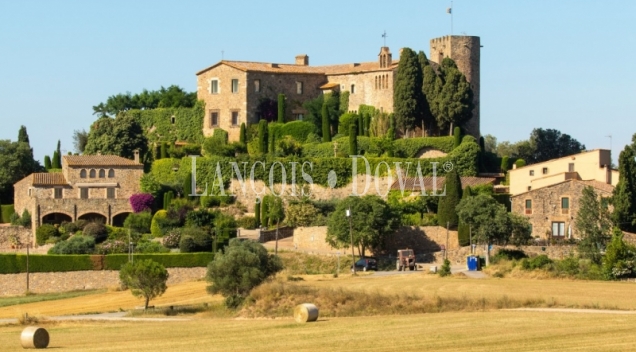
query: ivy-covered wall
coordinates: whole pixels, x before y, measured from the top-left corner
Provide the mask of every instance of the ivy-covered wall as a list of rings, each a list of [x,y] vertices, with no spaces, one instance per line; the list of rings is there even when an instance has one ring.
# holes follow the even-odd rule
[[[198,144],[203,143],[204,138],[203,134],[204,104],[202,101],[198,101],[194,108],[160,108],[149,110],[129,110],[121,113],[134,116],[141,124],[150,144],[161,142],[168,142],[181,141]]]

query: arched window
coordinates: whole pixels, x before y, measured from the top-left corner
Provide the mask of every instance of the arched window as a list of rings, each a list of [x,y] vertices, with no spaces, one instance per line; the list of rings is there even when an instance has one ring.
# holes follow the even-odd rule
[[[115,171],[113,169],[109,169],[108,174],[108,178],[114,178],[115,176]]]
[[[85,169],[82,169],[80,172],[80,178],[85,178],[87,177],[87,173]]]
[[[383,74],[381,77],[381,87],[383,90],[385,83],[385,77]]]
[[[105,172],[105,170],[104,169],[100,169],[99,172],[99,178],[104,178],[106,177]]]
[[[388,88],[388,75],[389,74],[385,75],[385,88],[389,89]]]
[[[377,91],[378,87],[378,76],[375,76],[375,88]]]
[[[96,176],[96,171],[93,169],[91,169],[89,173],[89,178],[95,178]]]

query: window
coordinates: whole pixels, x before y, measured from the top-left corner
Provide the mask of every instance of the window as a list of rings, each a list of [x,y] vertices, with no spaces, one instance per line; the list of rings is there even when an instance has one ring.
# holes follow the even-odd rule
[[[569,212],[569,199],[568,197],[565,197],[561,198],[561,204],[562,214],[568,214]]]
[[[526,199],[525,202],[525,214],[532,214],[532,200],[530,199]]]
[[[214,79],[210,81],[210,93],[213,94],[218,94],[219,92],[219,83],[218,79]]]
[[[107,198],[110,199],[114,199],[115,197],[115,188],[107,188]]]
[[[297,94],[303,94],[303,83],[301,82],[296,82],[296,88]]]
[[[552,222],[552,236],[555,237],[564,237],[565,235],[565,222]]]
[[[108,174],[108,178],[114,178],[115,176],[115,171],[113,169],[109,169]]]
[[[531,186],[528,186],[527,189],[527,191],[531,191]]]
[[[350,94],[355,94],[355,84],[353,84],[351,85]]]
[[[232,111],[231,114],[232,118],[231,120],[232,126],[238,126],[239,114],[239,112],[237,111]]]
[[[568,172],[574,172],[575,170],[575,168],[574,163],[569,163],[568,166]]]
[[[232,93],[238,93],[239,87],[239,80],[237,79],[232,79],[231,82],[231,89]]]
[[[378,76],[375,76],[375,88],[377,91],[378,87]]]
[[[210,112],[210,127],[214,127],[218,126],[219,122],[219,115],[218,111],[214,111]]]
[[[534,170],[529,170],[529,176],[534,176]]]
[[[89,173],[89,177],[91,178],[95,178],[96,176],[96,171],[93,169],[91,169]]]
[[[301,121],[302,121],[304,117],[302,113],[298,113],[297,115],[296,113],[296,120]]]
[[[32,194],[32,188],[29,188],[28,191],[28,196],[31,196]]]
[[[87,173],[85,169],[82,169],[80,172],[80,178],[85,178],[87,177]]]
[[[54,197],[55,199],[59,199],[63,198],[63,189],[61,188],[54,188]]]
[[[546,167],[542,168],[542,174],[548,174],[548,169],[549,168]]]
[[[171,116],[171,124],[175,124],[176,120],[176,117],[175,116]]]
[[[104,169],[100,169],[99,172],[99,178],[105,178],[105,171]]]
[[[256,93],[260,92],[260,79],[256,79],[254,82],[254,90]]]
[[[83,199],[88,199],[89,193],[89,189],[87,188],[80,188],[80,198]]]

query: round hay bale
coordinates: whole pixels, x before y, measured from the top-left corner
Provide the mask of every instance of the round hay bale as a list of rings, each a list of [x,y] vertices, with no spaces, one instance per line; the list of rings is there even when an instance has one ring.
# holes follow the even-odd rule
[[[47,348],[49,341],[49,335],[46,329],[39,327],[31,326],[26,328],[22,331],[21,338],[21,344],[24,349],[33,348],[38,349],[43,348]]]
[[[294,308],[294,319],[299,323],[312,322],[317,320],[319,315],[318,308],[313,304],[308,303],[304,303],[299,305]]]

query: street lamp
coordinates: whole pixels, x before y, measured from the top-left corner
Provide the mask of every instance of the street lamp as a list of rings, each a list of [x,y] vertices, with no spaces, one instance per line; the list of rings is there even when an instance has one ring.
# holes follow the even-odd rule
[[[351,243],[352,263],[352,269],[353,275],[356,275],[356,270],[354,252],[353,242],[352,223],[352,216],[350,206],[346,211],[346,215],[349,219],[350,235]]]

